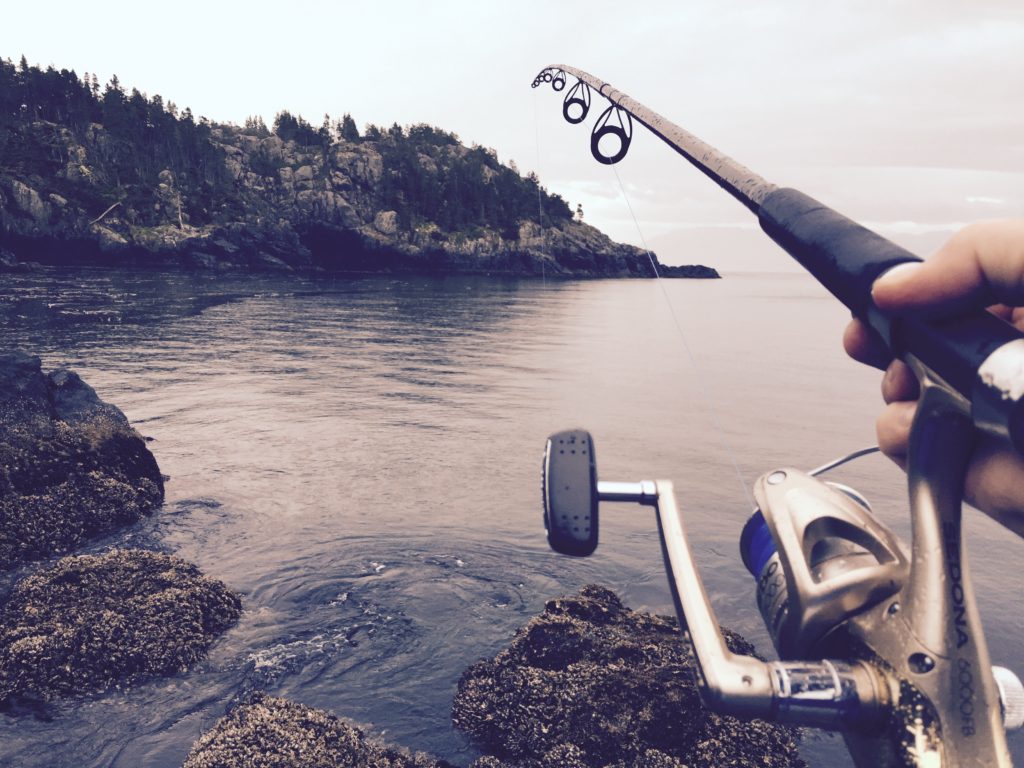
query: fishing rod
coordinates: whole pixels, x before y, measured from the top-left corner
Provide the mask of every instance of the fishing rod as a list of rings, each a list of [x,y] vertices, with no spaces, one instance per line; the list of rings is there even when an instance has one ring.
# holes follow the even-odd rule
[[[871,286],[878,277],[896,265],[921,259],[798,190],[774,185],[689,132],[591,74],[562,64],[543,68],[532,83],[563,92],[563,117],[580,125],[590,113],[594,92],[609,102],[591,130],[591,154],[604,165],[622,161],[632,141],[634,120],[646,127],[756,215],[763,230],[859,318],[917,374],[921,392],[911,432],[907,466],[912,540],[909,548],[877,518],[859,492],[818,476],[861,452],[807,473],[787,466],[763,474],[754,485],[757,507],[741,532],[741,559],[757,582],[757,603],[781,660],[769,662],[732,653],[726,645],[695,562],[671,481],[619,482],[598,480],[593,437],[581,429],[552,434],[545,447],[543,482],[544,516],[550,546],[561,553],[586,557],[598,546],[599,502],[631,502],[655,508],[666,570],[679,622],[692,643],[702,698],[711,709],[728,714],[840,731],[857,766],[1012,766],[1005,731],[1024,726],[1024,686],[1011,670],[992,666],[969,574],[961,521],[964,481],[975,437],[986,434],[1024,455],[1024,334],[985,310],[942,318],[882,315],[871,299]]]

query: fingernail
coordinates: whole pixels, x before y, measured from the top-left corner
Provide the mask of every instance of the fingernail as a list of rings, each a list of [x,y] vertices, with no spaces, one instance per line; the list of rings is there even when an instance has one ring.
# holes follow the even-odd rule
[[[872,287],[872,295],[874,296],[877,289],[881,287],[886,290],[892,290],[900,286],[913,278],[914,274],[921,268],[923,262],[904,262],[891,268],[876,279]]]

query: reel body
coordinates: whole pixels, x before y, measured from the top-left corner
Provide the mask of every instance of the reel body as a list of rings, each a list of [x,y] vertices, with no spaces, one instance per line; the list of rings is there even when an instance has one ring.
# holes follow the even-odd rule
[[[784,659],[809,657],[821,639],[849,619],[900,591],[909,575],[910,563],[905,545],[872,514],[865,500],[849,488],[819,480],[794,468],[774,470],[758,479],[754,494],[760,506],[743,529],[739,548],[745,564],[757,581],[757,603],[778,653]]]

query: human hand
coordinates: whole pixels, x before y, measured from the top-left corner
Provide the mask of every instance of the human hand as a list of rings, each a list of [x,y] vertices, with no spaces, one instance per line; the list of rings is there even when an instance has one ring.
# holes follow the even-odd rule
[[[898,265],[876,281],[871,292],[875,303],[885,313],[918,310],[946,314],[970,308],[985,307],[1024,331],[1024,220],[995,220],[975,223],[959,231],[926,262]],[[847,328],[843,339],[846,352],[855,359],[885,370],[881,387],[886,407],[877,420],[876,428],[880,449],[903,468],[905,464],[909,435],[918,395],[918,382],[907,364],[893,359],[864,323],[854,319]],[[965,496],[969,502],[1024,537],[1024,459],[1012,449],[987,436],[978,439],[966,477]]]

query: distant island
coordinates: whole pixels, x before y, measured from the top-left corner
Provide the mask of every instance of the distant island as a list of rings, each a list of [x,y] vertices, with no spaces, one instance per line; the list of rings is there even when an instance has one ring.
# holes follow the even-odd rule
[[[31,263],[263,271],[483,273],[564,277],[653,277],[652,261],[642,249],[615,242],[582,220],[559,195],[547,193],[533,173],[522,177],[513,164],[500,163],[494,150],[462,144],[457,135],[426,125],[357,128],[350,114],[334,121],[326,115],[319,128],[284,110],[269,128],[256,116],[241,126],[214,123],[157,96],[124,90],[116,76],[102,89],[95,75],[30,66],[23,56],[18,65],[0,58],[0,271],[27,269]],[[666,267],[654,260],[660,274],[673,277],[718,278],[718,272],[705,266]]]

